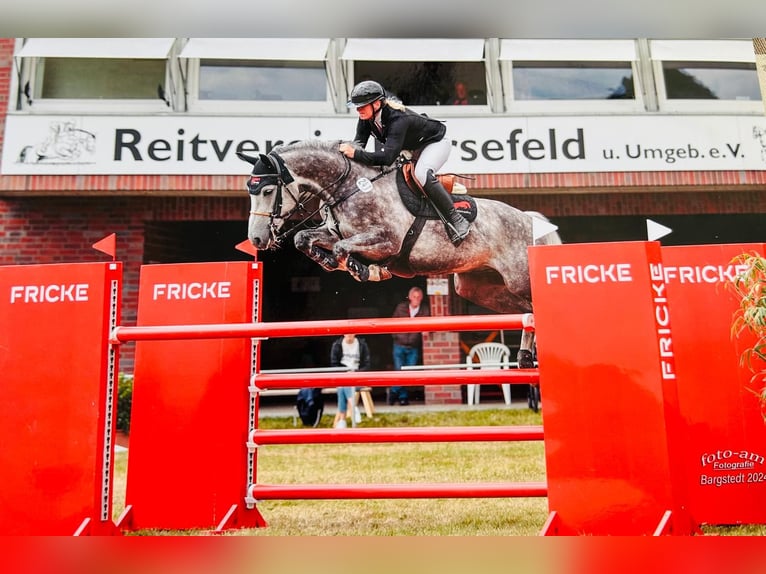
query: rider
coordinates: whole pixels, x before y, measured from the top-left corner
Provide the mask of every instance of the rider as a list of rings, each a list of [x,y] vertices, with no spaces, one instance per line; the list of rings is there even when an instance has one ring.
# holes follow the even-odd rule
[[[440,213],[449,237],[453,244],[459,245],[470,231],[470,224],[454,207],[450,195],[434,175],[447,161],[451,148],[451,142],[445,138],[446,128],[443,123],[410,110],[397,100],[386,96],[385,90],[378,82],[367,80],[359,83],[353,88],[348,105],[356,108],[359,118],[353,144],[341,143],[339,149],[344,155],[368,165],[387,166],[392,164],[403,150],[411,151],[416,160],[414,175],[435,207]],[[371,134],[383,145],[380,151],[368,152],[364,149]]]

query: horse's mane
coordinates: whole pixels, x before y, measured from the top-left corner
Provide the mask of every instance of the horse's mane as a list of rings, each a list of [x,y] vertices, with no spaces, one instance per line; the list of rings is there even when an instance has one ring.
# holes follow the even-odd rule
[[[283,153],[289,151],[310,151],[335,152],[337,151],[340,140],[330,140],[308,139],[281,145],[272,149],[277,153]]]
[[[281,145],[273,148],[273,151],[278,154],[293,152],[297,152],[309,154],[321,154],[327,157],[331,161],[339,165],[343,165],[344,160],[344,156],[339,152],[338,147],[342,140],[330,140],[308,139]],[[352,161],[351,163],[364,170],[372,169],[370,167],[358,162]]]

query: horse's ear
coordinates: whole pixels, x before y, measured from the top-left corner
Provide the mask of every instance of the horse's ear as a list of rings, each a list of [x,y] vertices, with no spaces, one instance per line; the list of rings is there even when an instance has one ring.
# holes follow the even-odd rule
[[[241,152],[236,152],[236,154],[240,159],[249,163],[252,165],[256,164],[258,160],[259,159],[245,154]]]

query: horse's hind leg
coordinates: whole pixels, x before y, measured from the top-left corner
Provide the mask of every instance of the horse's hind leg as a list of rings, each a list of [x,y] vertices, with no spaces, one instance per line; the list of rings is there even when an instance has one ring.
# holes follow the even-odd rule
[[[534,359],[533,350],[535,334],[531,331],[522,331],[520,346],[517,356],[518,366],[524,369],[534,368]]]
[[[459,273],[454,275],[454,282],[456,293],[460,296],[497,313],[510,314],[531,312],[531,306],[527,293],[517,294],[511,292],[500,274],[494,270],[486,269],[487,270]]]
[[[529,301],[528,293],[516,294],[510,292],[503,278],[498,272],[491,270],[485,270],[477,272],[455,274],[455,282],[456,292],[461,296],[496,312],[510,314],[531,312],[531,305]],[[522,331],[520,347],[516,357],[520,368],[534,368],[533,348],[534,344],[534,331]]]

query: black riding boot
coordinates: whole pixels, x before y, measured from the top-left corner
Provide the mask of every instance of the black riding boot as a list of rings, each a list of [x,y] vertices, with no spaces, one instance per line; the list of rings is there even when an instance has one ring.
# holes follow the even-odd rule
[[[423,186],[424,190],[432,202],[435,208],[440,212],[445,223],[445,228],[451,242],[455,245],[459,245],[468,234],[470,230],[470,223],[455,209],[449,194],[447,191],[434,175],[432,170],[428,170],[426,181]]]

